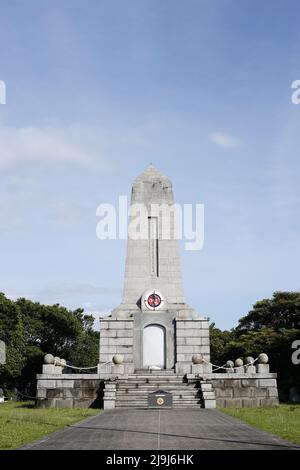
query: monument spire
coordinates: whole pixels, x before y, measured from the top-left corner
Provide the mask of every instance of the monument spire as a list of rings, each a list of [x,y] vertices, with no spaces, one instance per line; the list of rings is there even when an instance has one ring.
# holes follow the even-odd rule
[[[141,301],[144,293],[152,289],[160,291],[164,298],[164,308],[179,308],[184,302],[178,242],[174,236],[175,217],[174,208],[174,201],[171,181],[157,170],[151,163],[135,180],[132,188],[131,207],[138,204],[143,206],[145,210],[143,214],[148,239],[132,239],[129,234],[128,239],[123,298],[122,304],[125,308],[134,310],[140,309]],[[167,238],[162,231],[168,225],[171,232]],[[134,221],[136,214],[129,219],[129,225]]]

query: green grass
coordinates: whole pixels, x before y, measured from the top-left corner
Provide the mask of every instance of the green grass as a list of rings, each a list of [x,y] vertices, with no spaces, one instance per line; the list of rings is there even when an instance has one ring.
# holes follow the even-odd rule
[[[20,447],[34,440],[42,437],[48,434],[79,421],[87,417],[99,413],[99,409],[39,409],[35,408],[33,402],[20,402],[8,401],[10,402],[0,403],[0,450],[8,450]]]
[[[241,420],[255,427],[271,433],[296,444],[300,444],[300,405],[288,404],[281,404],[277,407],[242,408],[222,408],[221,411]]]

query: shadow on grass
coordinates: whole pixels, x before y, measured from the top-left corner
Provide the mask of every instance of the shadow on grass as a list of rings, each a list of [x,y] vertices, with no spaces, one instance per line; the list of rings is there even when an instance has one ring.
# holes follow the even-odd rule
[[[29,403],[24,403],[19,405],[18,408],[33,409],[37,408],[36,407],[36,404],[33,402],[27,402]],[[17,405],[20,402],[16,402]]]

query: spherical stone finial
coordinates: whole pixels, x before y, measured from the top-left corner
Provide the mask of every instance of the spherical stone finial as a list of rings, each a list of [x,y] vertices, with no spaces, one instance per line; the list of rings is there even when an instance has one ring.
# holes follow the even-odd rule
[[[264,353],[260,353],[262,354],[259,354],[258,358],[258,362],[262,364],[267,364],[269,360],[268,355]]]
[[[51,354],[46,354],[44,357],[44,363],[49,365],[54,364],[54,356]]]
[[[119,354],[115,354],[117,355],[114,355],[112,359],[113,363],[117,365],[122,364],[124,359],[123,355]]]
[[[203,363],[203,358],[202,354],[195,354],[192,356],[192,360],[193,364],[199,364]]]
[[[234,366],[234,362],[230,360],[229,359],[226,363],[226,367],[229,368],[233,368]]]
[[[249,356],[245,358],[245,364],[248,365],[253,365],[254,361],[254,358],[250,356]]]
[[[244,364],[243,360],[240,358],[239,358],[235,360],[235,366],[238,367],[242,367]]]

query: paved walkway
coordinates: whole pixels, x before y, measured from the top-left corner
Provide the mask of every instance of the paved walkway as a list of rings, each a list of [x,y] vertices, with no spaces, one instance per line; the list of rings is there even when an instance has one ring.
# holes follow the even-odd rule
[[[294,445],[274,436],[254,428],[216,410],[194,409],[162,410],[118,409],[104,411],[83,421],[26,446],[25,449],[49,450],[53,449],[90,450],[96,450],[100,449],[109,450],[203,450],[228,449],[232,450],[241,449],[296,449],[300,450],[300,446]]]

